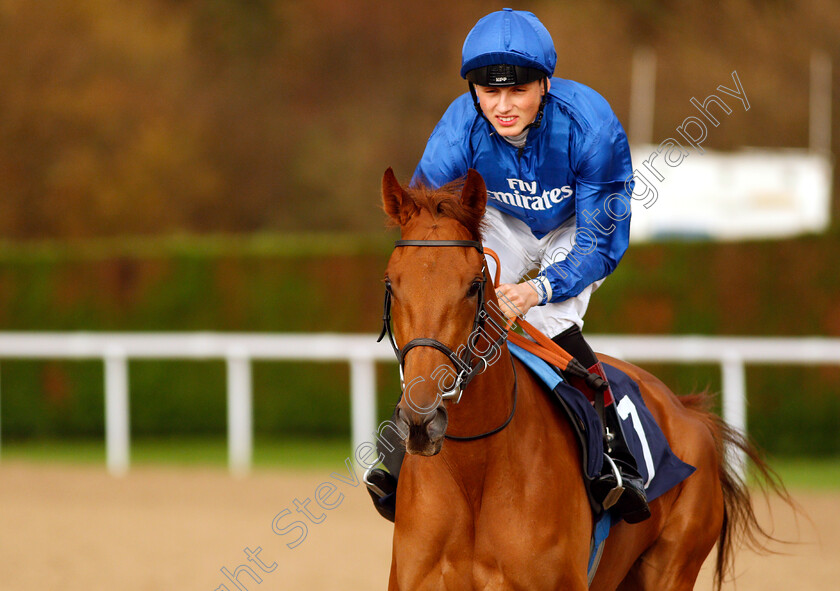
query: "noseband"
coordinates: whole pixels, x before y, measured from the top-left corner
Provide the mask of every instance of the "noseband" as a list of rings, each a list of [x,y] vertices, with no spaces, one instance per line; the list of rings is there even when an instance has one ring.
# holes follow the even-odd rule
[[[473,327],[466,345],[462,344],[454,351],[436,339],[428,338],[415,338],[400,349],[391,330],[391,288],[386,286],[383,317],[383,328],[376,342],[382,341],[386,333],[399,363],[401,385],[404,389],[404,365],[406,353],[415,347],[424,346],[435,348],[446,355],[455,368],[457,378],[451,389],[440,394],[443,400],[453,400],[456,404],[460,401],[463,391],[472,379],[487,368],[487,362],[483,357],[478,356],[479,363],[473,364],[473,348],[477,340],[482,334],[487,321],[492,324],[500,336],[494,343],[494,347],[500,347],[507,339],[507,331],[485,311],[485,287],[488,280],[485,264],[482,269],[483,278],[479,285],[476,310]],[[481,242],[468,240],[397,240],[394,247],[412,246],[425,247],[462,247],[475,248],[484,258],[484,250]]]

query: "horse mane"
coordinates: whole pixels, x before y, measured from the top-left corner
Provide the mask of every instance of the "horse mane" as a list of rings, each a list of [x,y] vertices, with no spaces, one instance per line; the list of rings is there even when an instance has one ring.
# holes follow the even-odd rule
[[[479,210],[465,206],[461,200],[461,194],[464,187],[466,177],[462,177],[446,184],[436,189],[424,184],[405,188],[405,197],[419,210],[427,210],[435,220],[442,219],[452,219],[456,221],[466,229],[472,240],[481,241],[482,237],[482,223],[484,208]],[[387,223],[389,227],[399,227],[399,222],[389,216]],[[403,202],[403,209],[408,203]]]

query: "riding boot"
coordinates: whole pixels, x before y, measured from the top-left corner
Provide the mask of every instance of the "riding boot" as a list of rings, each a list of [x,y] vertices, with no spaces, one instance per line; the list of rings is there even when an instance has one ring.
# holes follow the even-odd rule
[[[377,468],[368,469],[365,473],[363,479],[377,511],[382,516],[391,522],[395,520],[397,482],[405,454],[405,448],[403,440],[404,434],[393,428],[381,428],[377,436],[377,450],[382,458],[382,463],[388,471]],[[396,408],[388,424],[392,426],[396,424]]]
[[[605,509],[612,509],[628,523],[636,523],[646,520],[651,515],[645,491],[643,479],[639,473],[636,462],[628,446],[621,422],[618,417],[615,403],[605,407],[604,412],[605,426],[604,430],[605,460],[601,475],[592,482],[592,491],[596,498],[601,500]],[[600,362],[588,370],[592,373],[596,373],[607,380]]]
[[[586,366],[590,374],[589,379],[577,378],[569,375],[569,383],[587,396],[590,401],[594,401],[597,391],[602,390],[605,404],[604,413],[604,444],[606,456],[601,475],[592,482],[592,493],[595,498],[605,509],[613,509],[629,523],[636,523],[651,517],[643,481],[638,471],[635,460],[627,445],[623,430],[615,408],[614,398],[603,367],[581,334],[579,327],[574,326],[551,339]],[[615,471],[611,463],[615,465]]]
[[[392,522],[395,522],[395,512],[397,480],[389,473],[381,469],[375,468],[366,472],[363,478],[365,484],[377,511],[381,516]]]

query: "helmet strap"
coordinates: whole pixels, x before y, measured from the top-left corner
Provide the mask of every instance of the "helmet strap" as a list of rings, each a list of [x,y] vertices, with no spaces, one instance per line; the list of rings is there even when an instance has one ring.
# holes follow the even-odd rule
[[[534,121],[523,128],[523,130],[534,128],[535,129],[540,127],[544,112],[545,105],[547,100],[548,92],[547,77],[542,79],[544,92],[542,96],[537,116]]]
[[[471,95],[473,99],[474,106],[479,115],[486,119],[486,117],[483,112],[480,106],[479,99],[478,99],[474,84],[472,82],[468,82],[469,90]]]

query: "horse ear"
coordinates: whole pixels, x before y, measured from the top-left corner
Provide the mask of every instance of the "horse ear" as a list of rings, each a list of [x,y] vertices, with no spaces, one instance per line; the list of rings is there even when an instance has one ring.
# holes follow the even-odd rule
[[[461,196],[461,201],[465,207],[474,211],[483,216],[486,205],[487,195],[485,182],[480,174],[475,170],[470,168],[467,173]]]
[[[416,208],[413,203],[408,197],[406,192],[402,187],[396,177],[391,167],[385,171],[382,183],[382,195],[384,210],[393,221],[403,226]]]

